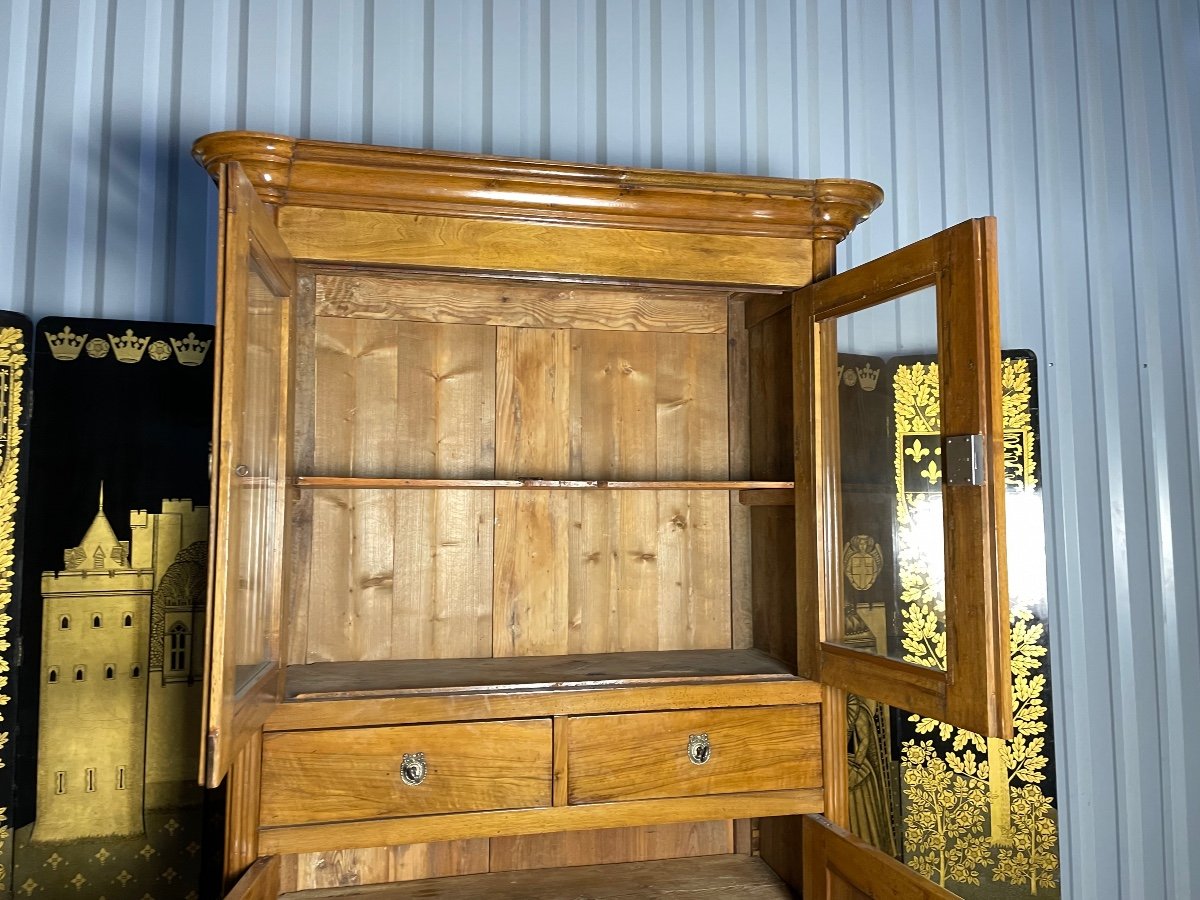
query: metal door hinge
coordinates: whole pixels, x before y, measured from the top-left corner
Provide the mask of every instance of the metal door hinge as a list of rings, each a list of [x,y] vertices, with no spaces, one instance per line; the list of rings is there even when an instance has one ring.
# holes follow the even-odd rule
[[[978,486],[984,484],[984,437],[980,434],[945,436],[943,443],[943,484],[952,486],[967,485]]]

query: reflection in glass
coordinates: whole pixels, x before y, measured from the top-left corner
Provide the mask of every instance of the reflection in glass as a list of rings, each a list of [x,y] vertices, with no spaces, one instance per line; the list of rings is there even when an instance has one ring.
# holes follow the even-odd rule
[[[280,587],[275,581],[278,564],[272,557],[279,552],[282,521],[277,513],[283,498],[277,441],[281,420],[280,400],[281,332],[285,305],[271,290],[255,262],[251,259],[244,321],[245,333],[241,394],[235,408],[240,419],[237,444],[232,451],[233,476],[232,507],[238,514],[234,517],[231,567],[237,578],[233,604],[233,632],[237,636],[235,692],[241,690],[278,657],[272,625]]]
[[[844,619],[839,643],[858,650],[941,669],[945,666],[944,594],[944,534],[941,486],[942,471],[937,363],[937,317],[935,288],[928,287],[900,296],[876,306],[837,318],[837,407],[839,424],[838,479],[840,490],[840,564]]]

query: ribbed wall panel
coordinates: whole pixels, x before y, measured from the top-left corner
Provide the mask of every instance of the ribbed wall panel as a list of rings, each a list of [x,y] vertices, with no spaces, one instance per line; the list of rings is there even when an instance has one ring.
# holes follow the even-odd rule
[[[219,128],[250,128],[323,138],[599,162],[791,176],[853,176],[880,182],[889,199],[842,251],[842,266],[870,259],[970,215],[1000,217],[1004,344],[1035,349],[1041,365],[1063,876],[1070,897],[1200,897],[1200,572],[1200,310],[1200,5],[1194,0],[896,0],[578,0],[296,0],[14,0],[0,5],[0,303],[35,316],[62,314],[193,320],[211,318],[214,191],[187,153],[194,137]]]

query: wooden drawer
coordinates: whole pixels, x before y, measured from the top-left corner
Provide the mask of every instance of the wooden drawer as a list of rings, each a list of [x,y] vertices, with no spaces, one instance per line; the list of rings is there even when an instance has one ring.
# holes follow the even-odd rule
[[[411,815],[549,806],[551,802],[552,734],[550,719],[311,731],[270,734],[264,738],[260,818],[264,827]],[[417,784],[406,783],[401,772],[406,753],[424,755],[425,777]]]
[[[568,800],[571,804],[821,787],[820,705],[761,707],[577,717],[569,719],[567,735]],[[695,755],[706,761],[693,763],[688,746],[694,742],[698,747]],[[702,749],[707,734],[707,755]]]

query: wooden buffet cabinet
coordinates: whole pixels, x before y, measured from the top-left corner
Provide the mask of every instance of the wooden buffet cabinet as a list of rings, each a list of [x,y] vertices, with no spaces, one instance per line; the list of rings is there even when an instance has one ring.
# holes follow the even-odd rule
[[[319,883],[396,880],[370,897],[688,897],[687,888],[747,897],[949,896],[847,833],[845,701],[851,691],[1000,736],[1010,727],[1002,522],[994,223],[977,219],[833,278],[834,247],[883,200],[877,186],[850,180],[803,181],[613,168],[305,141],[236,131],[202,137],[193,152],[218,183],[221,198],[208,685],[202,782],[228,785],[226,869],[231,898],[340,896]],[[863,653],[844,640],[835,322],[924,287],[935,290],[943,417],[945,448],[944,522],[946,671]]]

